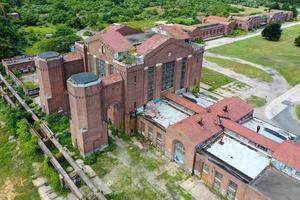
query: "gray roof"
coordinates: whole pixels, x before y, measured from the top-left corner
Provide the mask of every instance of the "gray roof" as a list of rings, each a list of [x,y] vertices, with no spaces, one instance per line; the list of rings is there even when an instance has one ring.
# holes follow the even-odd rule
[[[300,182],[295,179],[284,174],[278,171],[268,169],[264,174],[255,181],[251,185],[267,197],[271,198],[273,200],[294,200],[299,199],[300,195]]]
[[[87,84],[98,80],[100,78],[97,75],[91,72],[83,72],[81,73],[75,74],[70,77],[69,80],[70,81],[75,84]]]
[[[126,39],[133,45],[137,45],[141,43],[149,38],[155,34],[156,33],[149,31],[151,32],[141,33],[133,34],[125,36]]]
[[[60,54],[56,52],[52,51],[48,51],[50,52],[45,52],[38,54],[38,58],[39,57],[43,59],[46,59],[58,57]]]

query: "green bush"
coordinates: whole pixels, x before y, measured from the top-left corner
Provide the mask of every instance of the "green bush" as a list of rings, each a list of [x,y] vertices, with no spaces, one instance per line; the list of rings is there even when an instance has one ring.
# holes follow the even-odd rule
[[[35,89],[39,87],[38,83],[32,81],[28,81],[23,84],[24,89],[28,90]]]
[[[300,47],[300,35],[296,38],[295,39],[294,44],[296,45],[294,46]]]
[[[86,156],[84,160],[84,164],[91,165],[95,163],[96,163],[97,159],[97,158],[95,153],[91,153],[90,155]]]

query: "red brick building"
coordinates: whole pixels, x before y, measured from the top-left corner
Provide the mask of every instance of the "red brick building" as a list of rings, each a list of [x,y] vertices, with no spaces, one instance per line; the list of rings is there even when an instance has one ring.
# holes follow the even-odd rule
[[[204,48],[190,42],[190,38],[179,29],[172,27],[164,27],[153,33],[145,33],[135,32],[130,29],[122,28],[123,32],[119,32],[119,25],[115,24],[96,34],[83,43],[75,43],[77,52],[63,55],[53,52],[39,54],[36,59],[37,70],[41,88],[40,97],[43,110],[48,113],[63,111],[70,113],[70,126],[73,144],[77,146],[83,155],[105,148],[108,143],[107,123],[112,120],[118,130],[124,122],[126,132],[138,131],[153,145],[162,150],[169,159],[175,162],[187,172],[197,176],[210,187],[229,199],[276,199],[279,194],[273,197],[262,183],[271,179],[271,184],[267,187],[276,188],[278,176],[284,183],[291,183],[290,178],[284,175],[276,169],[284,164],[297,172],[299,164],[290,159],[296,156],[292,153],[286,158],[281,154],[286,145],[294,151],[300,147],[294,144],[294,135],[252,117],[253,109],[239,98],[227,98],[209,105],[196,104],[201,97],[187,96],[187,89],[193,86],[200,77]],[[297,196],[294,185],[286,189]]]
[[[271,10],[270,12],[266,14],[267,19],[267,23],[269,24],[278,23],[283,23],[289,21],[293,18],[293,12],[291,11],[275,10]]]
[[[184,40],[173,36],[156,33],[142,33],[119,25],[115,23],[106,29],[92,36],[84,43],[75,43],[76,52],[63,55],[52,52],[39,54],[36,59],[37,71],[40,84],[40,98],[43,111],[49,113],[64,111],[71,113],[71,126],[73,143],[79,147],[80,151],[84,154],[91,152],[103,147],[107,142],[106,122],[110,119],[115,122],[117,129],[124,122],[127,133],[136,130],[137,113],[144,109],[144,105],[150,101],[158,101],[164,93],[170,92],[175,93],[192,87],[200,77],[204,49],[202,45],[191,44],[189,40]],[[100,77],[96,81],[95,76]],[[89,79],[94,80],[89,83]]]
[[[224,24],[216,23],[204,23],[202,24],[198,24],[189,26],[178,24],[176,25],[185,31],[190,35],[192,39],[201,39],[205,40],[223,36],[224,35],[226,34],[225,30],[226,28]]]
[[[246,16],[242,17],[236,16],[232,17],[236,20],[236,28],[238,28],[246,30],[255,29],[260,27],[266,24],[267,22],[267,17],[263,15],[253,15],[251,16]]]
[[[223,24],[225,27],[225,34],[229,34],[235,29],[236,25],[236,20],[231,17],[212,16],[209,16],[205,17],[201,19],[203,23],[216,23]]]

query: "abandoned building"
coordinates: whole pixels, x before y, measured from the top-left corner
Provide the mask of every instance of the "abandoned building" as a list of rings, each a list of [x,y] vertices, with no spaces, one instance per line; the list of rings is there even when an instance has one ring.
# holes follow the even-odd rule
[[[229,199],[280,199],[280,194],[274,197],[263,183],[269,181],[269,187],[276,193],[274,188],[278,187],[277,178],[293,186],[286,188],[287,193],[295,196],[300,195],[299,190],[294,190],[295,186],[299,185],[300,163],[299,159],[292,160],[296,155],[291,152],[283,155],[284,149],[290,149],[299,153],[300,145],[294,142],[295,136],[288,132],[253,117],[253,109],[242,100],[238,98],[226,98],[216,103],[203,104],[199,101],[197,96],[190,95],[189,90],[200,79],[204,50],[203,46],[192,42],[191,37],[176,27],[163,26],[155,31],[143,32],[118,24],[113,24],[104,30],[95,34],[84,42],[77,42],[75,46],[76,52],[61,55],[55,52],[48,52],[37,55],[35,61],[40,87],[40,100],[43,111],[47,113],[66,112],[70,114],[70,127],[73,144],[78,147],[83,156],[106,147],[108,143],[108,134],[107,125],[109,121],[113,122],[119,131],[123,124],[127,133],[138,131],[153,145],[160,149],[169,158],[175,162],[187,172],[199,177],[208,185]]]

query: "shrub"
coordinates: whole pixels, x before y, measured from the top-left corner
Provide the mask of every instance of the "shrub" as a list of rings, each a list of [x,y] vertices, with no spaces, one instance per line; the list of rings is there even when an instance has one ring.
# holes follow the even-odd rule
[[[294,44],[296,45],[294,46],[300,47],[300,35],[296,38],[295,39]]]
[[[97,159],[97,158],[95,153],[91,153],[90,155],[86,156],[84,160],[84,164],[91,165],[95,163],[96,163]]]

